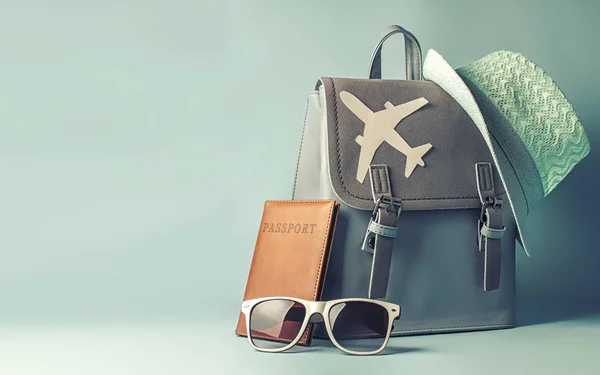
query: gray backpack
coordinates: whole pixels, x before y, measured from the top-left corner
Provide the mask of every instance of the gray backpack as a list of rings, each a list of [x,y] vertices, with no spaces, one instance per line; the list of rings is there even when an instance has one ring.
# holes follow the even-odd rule
[[[395,325],[392,335],[462,331],[513,327],[515,323],[515,245],[518,232],[505,190],[489,147],[472,119],[456,100],[434,82],[423,80],[421,50],[415,36],[398,26],[393,26],[376,47],[371,60],[368,79],[322,77],[308,96],[304,126],[292,199],[335,199],[342,203],[323,291],[322,300],[349,297],[383,298],[402,306],[402,317]],[[406,50],[406,80],[381,79],[381,46],[388,37],[397,33],[404,34]]]

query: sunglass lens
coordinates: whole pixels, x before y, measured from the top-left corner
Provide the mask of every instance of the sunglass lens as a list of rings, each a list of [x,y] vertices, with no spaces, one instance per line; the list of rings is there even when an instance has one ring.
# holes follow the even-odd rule
[[[333,336],[339,345],[350,351],[363,352],[363,353],[376,351],[384,345],[389,325],[389,316],[387,310],[382,306],[374,303],[361,301],[350,301],[338,303],[329,310],[329,320],[331,327]]]
[[[302,325],[306,315],[306,309],[304,305],[290,300],[280,299],[275,300],[267,300],[256,305],[252,310],[250,314],[250,326],[251,338],[255,346],[259,348],[270,349],[278,349],[287,346],[301,334]]]

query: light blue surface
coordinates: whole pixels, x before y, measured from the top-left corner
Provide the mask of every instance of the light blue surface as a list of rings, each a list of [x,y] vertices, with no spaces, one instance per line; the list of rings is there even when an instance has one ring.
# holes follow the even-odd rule
[[[490,373],[567,373],[598,368],[599,337],[598,319],[559,322],[584,312],[600,312],[598,235],[597,230],[599,158],[593,149],[600,139],[597,74],[600,3],[591,1],[391,1],[260,1],[126,0],[80,1],[6,0],[0,5],[0,304],[0,374],[205,373],[205,366],[222,365],[224,370],[247,369],[247,373],[292,373],[314,368],[315,362],[344,373],[389,370],[398,373],[482,373],[485,365]],[[265,355],[254,353],[233,335],[264,200],[289,198],[295,169],[306,94],[320,76],[366,77],[371,50],[389,24],[403,25],[417,36],[424,50],[434,48],[457,67],[501,48],[523,53],[553,77],[577,110],[592,143],[592,153],[545,200],[533,217],[539,234],[531,242],[533,258],[518,257],[519,301],[544,307],[526,318],[528,323],[550,322],[509,331],[400,339],[397,346],[420,349],[379,358],[360,359],[318,350],[298,355]],[[383,77],[402,77],[402,40],[394,38],[383,50]]]
[[[454,375],[475,374],[498,375],[515,374],[563,374],[596,375],[600,372],[600,359],[598,355],[600,332],[600,315],[577,320],[501,331],[398,338],[392,338],[385,352],[378,356],[358,357],[346,355],[326,341],[316,340],[313,345],[284,353],[260,353],[251,348],[246,339],[227,334],[232,325],[222,322],[170,325],[115,325],[22,327],[3,329],[0,335],[0,374],[53,375],[107,374],[116,375],[213,374],[280,375],[333,374],[441,374]]]

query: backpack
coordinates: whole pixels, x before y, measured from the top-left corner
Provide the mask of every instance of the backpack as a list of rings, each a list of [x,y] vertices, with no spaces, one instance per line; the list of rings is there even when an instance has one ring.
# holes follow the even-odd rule
[[[517,229],[511,209],[507,207],[506,192],[489,148],[473,120],[455,100],[434,82],[423,80],[421,50],[415,35],[398,26],[392,26],[376,47],[370,64],[368,79],[322,77],[307,97],[306,111],[292,199],[336,199],[341,207],[322,294],[323,300],[350,297],[382,298],[402,306],[402,317],[395,325],[391,335],[450,332],[513,327],[515,323],[515,248]],[[393,34],[404,34],[406,50],[406,80],[381,79],[381,50],[383,42]],[[327,337],[317,329],[315,337]]]

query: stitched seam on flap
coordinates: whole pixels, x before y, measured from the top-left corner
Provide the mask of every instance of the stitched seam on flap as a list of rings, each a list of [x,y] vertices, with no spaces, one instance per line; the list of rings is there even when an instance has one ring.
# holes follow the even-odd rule
[[[332,86],[333,96],[334,111],[335,125],[336,143],[337,163],[338,175],[342,186],[347,193],[351,196],[358,199],[365,200],[370,200],[370,199],[355,195],[349,191],[344,182],[341,167],[341,157],[339,135],[339,126],[338,113],[337,96],[334,79],[329,78]]]
[[[329,78],[332,86],[333,96],[334,112],[335,124],[336,144],[337,162],[338,176],[340,180],[342,186],[347,193],[353,197],[359,199],[365,200],[367,199],[353,194],[353,193],[349,191],[345,185],[341,169],[341,157],[339,137],[338,109],[337,102],[337,95],[334,80],[331,78]]]

